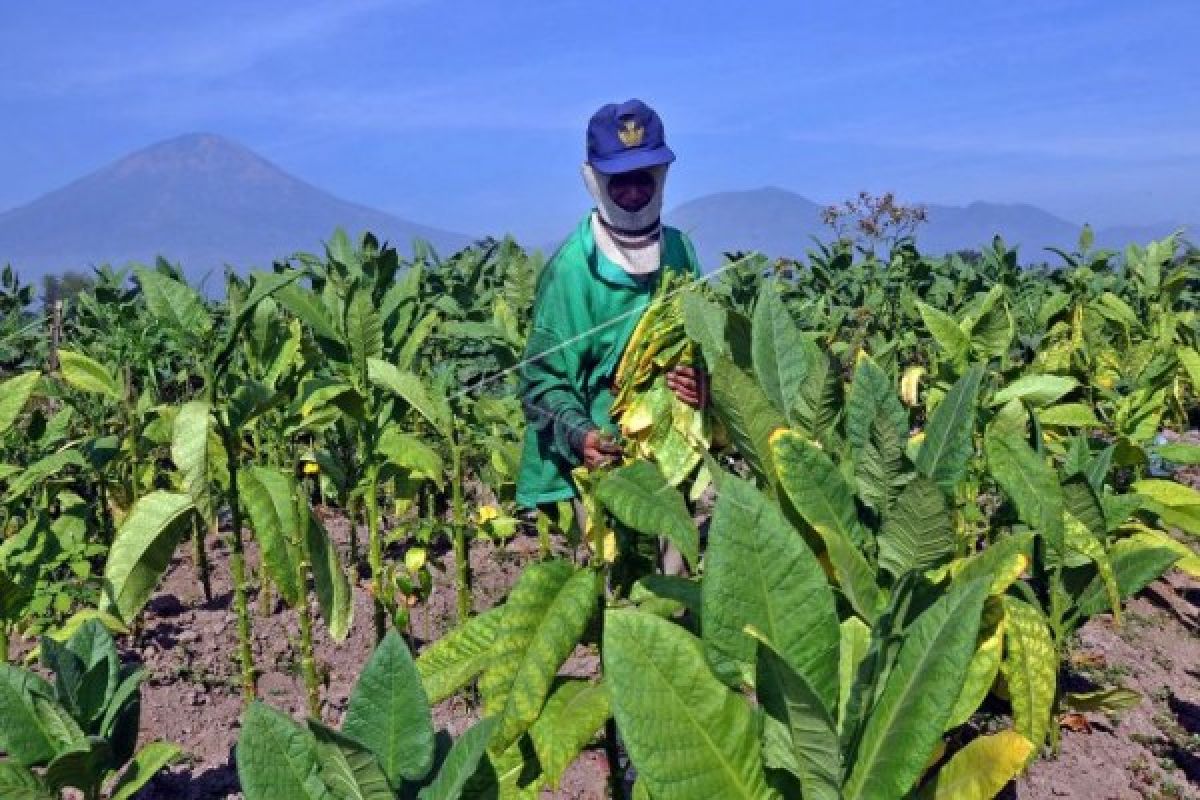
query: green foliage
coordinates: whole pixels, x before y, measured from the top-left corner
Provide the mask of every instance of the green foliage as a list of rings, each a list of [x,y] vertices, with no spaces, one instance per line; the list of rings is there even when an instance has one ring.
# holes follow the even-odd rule
[[[98,797],[103,786],[111,785],[111,798],[130,798],[181,752],[175,745],[155,741],[136,752],[140,711],[140,687],[144,671],[121,663],[113,638],[99,621],[90,619],[63,643],[43,636],[40,647],[43,664],[54,674],[52,685],[28,671],[0,663],[0,746],[11,760],[0,763],[0,787],[6,790],[4,797],[52,798],[69,788],[80,790],[86,798]],[[29,767],[46,767],[41,776],[29,771]]]
[[[496,723],[494,718],[478,723],[458,739],[435,770],[435,738],[429,704],[416,665],[401,637],[394,630],[388,632],[364,667],[354,688],[341,732],[312,719],[302,726],[288,716],[256,700],[243,715],[236,753],[238,776],[247,800],[360,798],[364,800],[380,800],[411,795],[419,789],[425,800],[455,800],[464,796],[465,785],[478,769]]]

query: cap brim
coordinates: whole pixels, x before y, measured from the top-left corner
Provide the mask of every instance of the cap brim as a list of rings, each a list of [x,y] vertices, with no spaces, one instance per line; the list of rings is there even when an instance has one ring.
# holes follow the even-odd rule
[[[589,162],[596,171],[608,175],[624,173],[669,164],[675,160],[675,154],[665,145],[650,149],[632,149],[607,158],[593,160]]]

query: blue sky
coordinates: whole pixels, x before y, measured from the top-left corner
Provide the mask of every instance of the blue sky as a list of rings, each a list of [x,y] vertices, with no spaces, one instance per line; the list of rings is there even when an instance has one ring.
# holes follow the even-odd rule
[[[586,118],[601,103],[638,95],[660,109],[678,159],[668,185],[668,206],[710,191],[778,185],[827,203],[867,188],[925,202],[1025,201],[1074,220],[1108,224],[1200,220],[1200,13],[1196,0],[1133,3],[1092,0],[873,2],[514,2],[370,0],[166,3],[149,0],[61,0],[53,3],[6,3],[0,33],[0,209],[18,205],[150,142],[193,131],[215,132],[238,140],[295,174],[344,197],[431,224],[473,233],[512,231],[542,240],[557,236],[578,217],[587,202],[578,174]]]

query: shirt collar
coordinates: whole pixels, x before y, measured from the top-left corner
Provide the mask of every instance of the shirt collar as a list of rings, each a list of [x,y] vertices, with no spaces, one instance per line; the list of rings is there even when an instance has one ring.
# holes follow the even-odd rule
[[[594,209],[586,215],[581,223],[579,231],[580,240],[590,267],[595,275],[609,284],[639,291],[652,289],[657,286],[658,278],[662,271],[661,255],[659,269],[656,273],[651,273],[652,277],[643,282],[637,280],[618,265],[605,256],[596,244],[592,224]],[[662,252],[665,256],[665,247]]]

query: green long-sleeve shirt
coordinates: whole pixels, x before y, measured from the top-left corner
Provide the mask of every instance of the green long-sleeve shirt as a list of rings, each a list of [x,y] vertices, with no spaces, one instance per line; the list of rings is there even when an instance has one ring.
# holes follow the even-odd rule
[[[691,243],[680,230],[664,226],[662,232],[661,268],[641,282],[605,256],[596,245],[589,213],[544,268],[539,278],[533,313],[534,317],[521,372],[521,391],[528,423],[517,484],[517,504],[528,507],[575,497],[576,492],[569,471],[580,463],[579,444],[587,432],[595,428],[616,431],[609,412],[614,398],[609,388],[613,371],[665,269],[701,276],[701,272]]]

